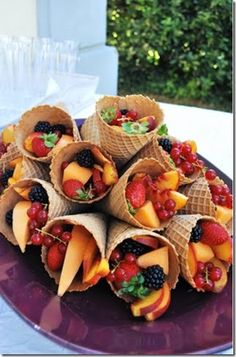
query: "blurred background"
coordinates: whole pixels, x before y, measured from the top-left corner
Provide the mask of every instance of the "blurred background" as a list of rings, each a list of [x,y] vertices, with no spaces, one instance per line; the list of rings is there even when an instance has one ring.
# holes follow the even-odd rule
[[[149,95],[165,102],[197,106],[228,111],[232,111],[232,2],[228,0],[107,0],[0,0],[0,36],[6,36],[34,38],[48,38],[54,41],[72,41],[74,54],[77,50],[77,57],[72,72],[93,76],[99,80],[93,88],[99,94],[117,94],[141,93]]]

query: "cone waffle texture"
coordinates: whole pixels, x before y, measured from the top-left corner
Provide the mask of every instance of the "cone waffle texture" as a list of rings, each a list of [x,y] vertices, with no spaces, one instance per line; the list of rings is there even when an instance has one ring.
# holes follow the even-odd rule
[[[113,107],[116,109],[126,109],[130,110],[132,109],[138,112],[139,118],[150,115],[153,115],[158,121],[158,127],[163,123],[163,113],[157,102],[141,95],[130,95],[125,97],[113,96],[106,96],[99,100],[96,105],[97,119],[99,133],[101,146],[113,157],[119,167],[123,166],[127,162],[146,144],[151,140],[154,135],[156,135],[156,129],[148,133],[139,135],[131,135],[116,130],[111,126],[110,126],[101,118],[101,111],[106,108]]]
[[[90,149],[96,146],[103,155],[115,165],[113,161],[111,156],[105,152],[106,151],[99,147],[98,146],[86,141],[77,142],[71,143],[62,148],[53,158],[51,164],[51,170],[50,172],[52,184],[53,184],[55,189],[63,196],[69,200],[73,202],[81,203],[86,204],[90,204],[99,201],[107,195],[111,191],[112,187],[111,185],[104,194],[97,197],[88,201],[81,201],[69,198],[64,193],[62,187],[63,173],[61,167],[63,161],[71,162],[75,160],[75,155],[82,150],[86,149]]]
[[[208,221],[217,222],[215,218],[205,215],[196,214],[196,215],[178,215],[174,217],[165,231],[164,235],[166,236],[175,247],[179,257],[180,267],[181,273],[184,278],[192,287],[196,288],[196,285],[191,275],[188,263],[188,246],[190,239],[192,230],[196,225],[198,221],[203,219]],[[225,264],[226,268],[229,269],[229,264]],[[202,291],[202,289],[198,289],[196,290]],[[225,225],[221,225],[225,228],[226,229]]]
[[[18,202],[24,199],[13,189],[16,187],[22,188],[26,188],[31,187],[38,184],[42,186],[46,190],[48,197],[49,201],[48,210],[48,215],[49,219],[62,215],[70,213],[74,213],[78,212],[78,204],[69,201],[62,197],[56,192],[51,184],[45,181],[38,179],[27,179],[21,180],[14,185],[10,187],[6,191],[1,198],[0,203],[0,214],[1,228],[1,232],[13,245],[18,245],[11,228],[5,221],[5,216],[8,211],[14,208],[14,207]]]
[[[188,177],[183,174],[181,170],[176,167],[169,153],[164,150],[161,145],[158,144],[158,139],[163,138],[168,138],[172,143],[178,141],[176,138],[168,136],[162,136],[160,137],[154,136],[151,141],[140,150],[136,155],[133,160],[134,161],[138,159],[147,157],[150,158],[154,158],[162,164],[166,171],[177,170],[179,171],[180,175],[180,185],[188,184],[193,182],[194,181],[201,175],[201,171],[199,170],[190,176]]]
[[[105,216],[99,213],[90,213],[86,214],[69,215],[58,217],[50,221],[46,225],[43,230],[46,232],[50,232],[50,230],[55,223],[65,224],[80,225],[84,226],[92,235],[96,242],[99,250],[101,254],[101,258],[105,258],[106,240],[106,236],[107,234],[106,229],[106,225]],[[44,264],[45,270],[48,272],[49,276],[55,280],[56,284],[59,284],[60,276],[61,272],[54,272],[50,270],[47,264],[47,248],[43,245],[41,257]],[[79,282],[78,280],[74,279],[68,290],[69,291],[83,291],[89,288],[92,285]]]
[[[0,170],[4,170],[9,167],[9,162],[17,158],[22,156],[21,152],[20,151],[15,143],[12,143],[8,146],[7,151],[7,152],[2,155],[0,159]]]
[[[34,131],[34,128],[38,121],[47,121],[53,125],[58,124],[62,124],[69,128],[73,128],[73,137],[75,142],[81,140],[78,128],[75,121],[72,119],[68,113],[56,106],[43,105],[35,107],[28,111],[23,114],[16,128],[15,135],[17,145],[22,154],[27,157],[33,160],[48,163],[51,161],[51,157],[53,154],[53,150],[49,153],[47,157],[36,157],[24,148],[24,141],[28,135]]]
[[[106,256],[108,260],[113,250],[121,243],[126,239],[131,238],[136,235],[147,235],[155,237],[161,244],[161,246],[168,246],[169,250],[169,263],[170,271],[168,277],[168,283],[171,288],[175,288],[177,283],[180,271],[178,258],[176,250],[173,244],[172,244],[163,236],[157,233],[148,231],[149,230],[133,227],[126,223],[118,220],[113,220],[110,225],[108,232],[108,240],[107,245]]]
[[[161,223],[161,226],[158,228],[152,228],[144,226],[140,223],[129,213],[126,199],[125,194],[126,187],[128,183],[129,177],[136,173],[144,173],[149,174],[152,176],[156,176],[166,171],[164,169],[155,159],[149,159],[145,158],[139,160],[135,163],[120,177],[118,182],[115,184],[110,193],[104,200],[102,203],[102,209],[109,214],[134,226],[151,230],[161,230],[165,228],[169,224],[169,220]]]
[[[88,141],[94,144],[99,145],[100,145],[100,140],[98,128],[97,124],[96,113],[93,114],[93,115],[87,118],[81,128],[80,132],[81,136],[84,141]]]

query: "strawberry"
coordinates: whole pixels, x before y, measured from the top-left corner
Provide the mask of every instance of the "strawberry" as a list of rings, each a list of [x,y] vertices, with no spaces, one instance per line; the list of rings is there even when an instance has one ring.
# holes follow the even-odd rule
[[[37,157],[44,157],[48,155],[48,154],[51,150],[52,149],[45,146],[44,141],[41,137],[35,137],[32,141],[32,149],[34,153]]]
[[[138,113],[137,112],[133,110],[129,110],[126,114],[126,117],[132,119],[132,120],[136,120],[137,118]]]
[[[205,221],[200,224],[203,232],[201,238],[201,242],[210,245],[210,246],[215,245],[219,245],[223,243],[229,239],[230,237],[227,231],[220,224],[208,221]]]
[[[67,197],[68,196],[70,198],[76,198],[78,195],[77,191],[81,189],[83,186],[83,185],[79,180],[71,179],[66,181],[63,184],[63,191]]]
[[[116,119],[122,118],[122,114],[120,110],[117,110],[116,113]]]
[[[50,270],[55,271],[57,271],[62,267],[65,255],[65,253],[61,253],[61,252],[59,249],[60,242],[56,242],[48,249],[47,258],[47,264]]]
[[[133,182],[129,182],[126,188],[126,194],[125,192],[126,198],[129,201],[133,208],[138,208],[144,205],[144,204],[146,200],[146,191],[144,183],[140,181],[131,181]]]
[[[120,289],[122,286],[122,282],[126,281],[126,282],[130,281],[132,277],[136,276],[140,271],[140,269],[137,264],[136,262],[130,262],[132,263],[125,261],[121,261],[114,272],[115,278],[115,284],[117,289]]]
[[[93,178],[93,183],[96,193],[99,195],[103,194],[107,189],[107,187],[103,181],[102,180],[101,172],[96,168],[94,168],[93,171],[93,175],[92,180]]]

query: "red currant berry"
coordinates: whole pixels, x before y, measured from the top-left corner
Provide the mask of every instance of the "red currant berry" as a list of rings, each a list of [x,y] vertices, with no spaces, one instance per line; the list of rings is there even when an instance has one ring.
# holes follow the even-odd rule
[[[60,243],[59,245],[58,243],[58,250],[59,250],[61,254],[65,254],[67,247],[64,243]]]
[[[205,269],[205,264],[202,262],[197,262],[197,272],[199,273],[203,273]]]
[[[171,199],[167,199],[164,204],[165,209],[168,210],[173,210],[175,208],[176,204],[176,203],[175,201]]]
[[[27,214],[29,218],[33,220],[34,218],[35,220],[38,212],[37,208],[31,206],[27,211]]]
[[[215,179],[216,178],[216,174],[215,170],[211,169],[209,169],[205,172],[205,176],[207,180],[211,181]]]
[[[212,281],[216,281],[220,280],[221,276],[222,276],[222,272],[221,268],[217,267],[213,267],[209,274],[209,276]]]
[[[47,248],[51,247],[54,243],[54,239],[51,237],[47,235],[45,235],[43,241],[43,245],[47,247]]]
[[[226,196],[224,196],[220,195],[219,198],[219,205],[223,206],[227,205],[226,204],[227,199]]]
[[[170,154],[171,157],[173,157],[171,158],[175,160],[179,158],[181,153],[181,151],[177,148],[172,148]]]
[[[214,282],[211,280],[207,280],[209,281],[205,282],[204,286],[203,284],[203,289],[206,291],[212,291],[214,287]]]
[[[110,272],[107,276],[108,277],[106,277],[108,281],[113,282],[115,281],[115,277],[114,273]]]
[[[61,236],[63,232],[63,228],[62,225],[56,224],[52,227],[52,228],[50,233],[54,236],[56,237],[60,237]]]
[[[187,155],[191,153],[192,149],[190,145],[188,144],[184,144],[182,147],[181,151],[182,155],[186,157]]]
[[[42,203],[38,202],[33,202],[31,206],[33,208],[37,209],[38,211],[43,209],[43,207]]]
[[[186,160],[191,163],[195,163],[197,160],[197,154],[193,153],[191,153],[186,156]]]
[[[68,232],[66,231],[62,233],[61,238],[64,242],[69,242],[70,241],[72,236],[71,233],[72,232]]]
[[[115,271],[114,273],[115,275],[116,280],[119,281],[124,281],[125,277],[126,274],[124,269],[118,267]]]
[[[48,219],[48,215],[47,211],[43,210],[42,210],[38,212],[36,218],[37,222],[41,225],[45,225]]]
[[[120,110],[117,110],[116,113],[116,119],[122,118],[122,114]]]
[[[73,136],[73,129],[71,128],[66,128],[66,135]]]
[[[168,219],[169,217],[168,211],[164,209],[162,209],[157,212],[157,213],[160,220],[164,220],[163,221]]]
[[[205,165],[204,161],[200,159],[198,159],[196,163],[200,168],[203,168]]]
[[[191,175],[194,171],[194,167],[190,162],[186,161],[185,161],[181,163],[180,167],[184,174],[187,175]]]
[[[171,218],[175,215],[175,211],[173,210],[168,210],[168,218]]]
[[[205,264],[205,267],[208,272],[210,272],[214,266],[212,262],[209,262]]]
[[[39,224],[36,220],[31,220],[31,222],[30,220],[28,224],[29,230],[31,233],[33,232],[38,228],[39,228],[40,225]]]
[[[130,253],[126,253],[124,258],[125,260],[126,261],[130,263],[132,263],[132,262],[136,261],[136,256],[134,254]]]
[[[177,159],[174,159],[174,162],[177,167],[179,167],[183,161],[182,160],[179,156]]]
[[[61,166],[61,170],[64,171],[65,169],[69,164],[69,162],[65,161],[63,162],[62,162]]]
[[[158,201],[154,203],[154,208],[157,212],[158,211],[162,209],[163,209],[163,208],[162,204]]]
[[[213,203],[217,205],[218,203],[219,205],[220,197],[220,196],[215,194],[212,194],[212,199]]]
[[[210,189],[213,194],[220,195],[222,194],[222,185],[210,185]]]
[[[40,233],[34,233],[31,237],[31,241],[33,245],[39,246],[42,245],[44,238],[44,236]]]
[[[197,274],[194,279],[194,283],[195,282],[197,288],[202,288],[205,283],[204,277],[200,274]]]
[[[175,142],[172,144],[172,148],[176,148],[180,150],[182,149],[183,144],[180,142]]]
[[[121,251],[117,248],[116,249],[115,248],[111,254],[110,259],[110,260],[114,262],[119,261],[122,259],[122,255]]]
[[[226,205],[227,207],[232,209],[233,203],[233,196],[230,194],[226,196]]]
[[[222,184],[222,195],[225,195],[230,194],[230,190],[228,186],[229,185],[224,184],[223,186]]]

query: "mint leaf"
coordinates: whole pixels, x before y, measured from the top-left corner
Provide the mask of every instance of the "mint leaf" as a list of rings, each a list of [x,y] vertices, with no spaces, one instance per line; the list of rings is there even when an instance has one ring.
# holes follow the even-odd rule
[[[82,188],[76,191],[77,195],[76,198],[80,200],[86,201],[92,199],[94,196],[93,190],[91,186],[90,185],[89,189],[85,190],[87,189]]]
[[[129,213],[133,216],[136,214],[137,210],[133,208],[133,207],[129,201],[127,200],[128,209]]]
[[[44,144],[45,146],[49,148],[51,148],[55,147],[56,144],[59,138],[58,137],[55,133],[51,133],[47,134],[46,133],[41,136],[42,140],[43,138]]]
[[[164,124],[157,130],[157,134],[161,136],[166,135],[168,135],[168,128],[166,124]]]
[[[130,279],[130,281],[126,282],[125,280],[122,284],[122,287],[118,292],[119,295],[126,295],[131,296],[137,298],[143,299],[144,298],[150,294],[150,290],[147,288],[143,286],[144,280],[142,273],[138,273],[138,274]]]
[[[144,133],[148,132],[149,128],[148,129],[149,123],[147,122],[141,122],[143,123],[135,122],[126,122],[122,124],[122,129],[123,127],[124,132],[130,135],[139,134],[146,134]]]
[[[113,107],[108,107],[110,108],[103,109],[101,112],[101,116],[104,121],[108,123],[112,121],[114,118],[115,120],[116,114],[116,109]]]

